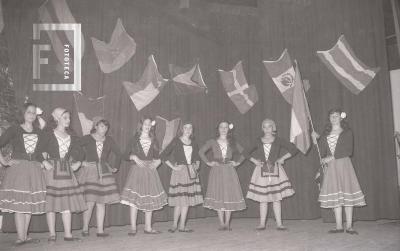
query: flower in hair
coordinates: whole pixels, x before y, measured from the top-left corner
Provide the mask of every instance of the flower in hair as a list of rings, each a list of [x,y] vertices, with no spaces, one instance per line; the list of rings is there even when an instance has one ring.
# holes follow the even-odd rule
[[[43,114],[43,110],[39,107],[36,107],[36,115],[42,115]]]
[[[229,129],[232,130],[234,126],[231,122],[229,125]]]
[[[156,121],[154,120],[152,120],[151,125],[151,126],[155,126],[156,125]]]
[[[344,119],[347,117],[347,114],[344,112],[341,112],[340,116],[343,120]]]

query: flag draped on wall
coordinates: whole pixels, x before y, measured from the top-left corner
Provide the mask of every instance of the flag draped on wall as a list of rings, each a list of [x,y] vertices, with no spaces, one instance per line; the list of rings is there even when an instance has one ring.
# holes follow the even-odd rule
[[[148,62],[144,71],[139,81],[134,83],[126,81],[122,82],[125,88],[132,101],[137,109],[140,110],[151,103],[158,95],[166,83],[168,79],[164,79],[158,71],[157,65],[153,55],[149,55]]]
[[[295,71],[293,94],[291,116],[290,141],[296,145],[296,146],[303,154],[307,153],[311,145],[310,136],[310,121],[309,123],[310,113],[308,107],[308,103],[305,94],[304,88],[299,69],[297,64]]]
[[[126,31],[124,27],[120,18],[119,17],[117,23],[113,32],[109,43],[108,44],[93,37],[91,38],[96,55],[98,59],[101,70],[105,73],[110,73],[120,68],[127,62],[128,62],[135,53],[136,49],[136,44],[134,40]]]
[[[38,10],[40,19],[42,23],[54,23],[73,24],[77,23],[70,10],[66,0],[47,0]],[[47,33],[50,39],[54,51],[59,63],[56,68],[59,72],[63,72],[64,58],[64,44],[70,44],[73,48],[74,44],[74,38],[72,33],[63,31],[48,31]],[[83,57],[85,44],[84,39],[83,33],[81,33],[81,57]],[[69,69],[72,71],[73,67]],[[72,62],[72,59],[69,60]]]
[[[82,130],[82,134],[85,135],[89,134],[91,129],[92,129],[93,121],[92,119],[97,116],[99,116],[103,117],[104,115],[104,95],[103,97],[93,98],[89,98],[85,97],[82,93],[79,92],[74,94],[74,98],[77,111],[78,111],[78,115]]]
[[[372,80],[375,76],[379,69],[380,68],[372,68],[367,66],[357,58],[354,52],[348,43],[343,35],[341,35],[336,44],[330,49],[326,51],[317,51],[317,55],[321,60],[336,77],[338,80],[354,94],[359,94]]]
[[[244,114],[253,107],[258,100],[258,96],[257,92],[256,87],[252,85],[248,85],[242,66],[242,62],[240,60],[233,69],[229,71],[218,70],[223,85],[229,97],[238,109],[240,113]]]
[[[170,64],[169,67],[170,72],[174,85],[177,95],[183,95],[202,92],[207,92],[207,87],[203,79],[199,64],[194,65],[192,68],[188,69],[183,68],[172,64]]]
[[[176,118],[170,121],[167,120],[159,116],[156,116],[156,129],[155,131],[156,137],[160,145],[161,150],[159,151],[161,152],[168,146],[176,135],[178,131],[181,120],[180,118]]]

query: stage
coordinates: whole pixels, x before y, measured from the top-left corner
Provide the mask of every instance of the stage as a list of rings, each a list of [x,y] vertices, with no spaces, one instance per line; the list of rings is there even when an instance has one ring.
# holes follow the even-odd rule
[[[338,234],[327,234],[328,230],[335,226],[331,223],[323,223],[321,219],[315,220],[287,220],[283,223],[290,229],[285,232],[276,230],[274,219],[269,219],[267,230],[258,232],[253,229],[258,223],[257,218],[247,219],[233,219],[232,226],[232,231],[218,231],[218,218],[193,219],[188,222],[188,227],[194,229],[194,233],[168,233],[171,222],[154,223],[153,227],[164,232],[159,235],[148,235],[143,233],[143,225],[138,225],[138,234],[134,237],[128,237],[129,226],[107,228],[106,230],[111,236],[104,239],[96,238],[96,228],[91,228],[90,237],[83,239],[79,242],[69,243],[63,241],[63,233],[58,231],[58,239],[56,243],[51,245],[47,243],[48,233],[32,233],[31,237],[40,239],[40,244],[28,244],[18,247],[14,247],[14,242],[17,234],[7,234],[3,233],[0,235],[1,243],[0,250],[36,250],[79,251],[94,250],[98,251],[113,250],[117,251],[128,250],[325,250],[354,250],[375,250],[396,251],[400,250],[400,221],[381,220],[377,221],[363,221],[355,222],[354,226],[360,235]],[[74,236],[80,236],[80,231],[73,231]]]

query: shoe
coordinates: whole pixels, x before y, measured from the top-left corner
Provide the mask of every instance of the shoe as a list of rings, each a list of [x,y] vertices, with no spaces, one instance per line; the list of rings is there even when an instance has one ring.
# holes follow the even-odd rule
[[[184,229],[180,229],[178,230],[179,232],[190,233],[194,232],[194,230],[185,228]]]
[[[29,243],[40,243],[40,239],[34,238],[30,238],[28,237],[24,242],[28,244]]]
[[[353,235],[358,235],[358,232],[356,231],[352,228],[348,228],[344,231],[347,233]]]
[[[178,228],[177,227],[175,228],[168,229],[168,232],[171,233],[175,233],[176,232]]]
[[[131,230],[128,232],[128,236],[134,237],[137,233],[137,231],[135,230]]]
[[[279,231],[287,231],[288,229],[286,227],[282,226],[278,226],[276,229]]]
[[[64,241],[70,242],[77,241],[81,241],[81,239],[77,237],[64,237]]]
[[[103,233],[105,232],[101,233],[97,233],[96,236],[99,237],[104,237],[102,238],[107,237],[109,236],[109,233]]]
[[[82,237],[88,237],[90,235],[89,232],[90,231],[82,231],[81,233]]]
[[[225,231],[228,229],[224,226],[221,226],[217,229],[220,231]]]
[[[262,231],[266,229],[266,226],[259,226],[257,227],[256,228],[257,231]]]
[[[339,233],[343,233],[344,231],[344,229],[338,229],[334,228],[336,229],[332,229],[328,231],[328,233],[333,234]]]
[[[48,242],[51,243],[55,243],[56,241],[56,236],[54,235],[55,236],[51,236],[48,238]]]
[[[151,231],[144,230],[144,233],[147,234],[159,234],[162,232],[154,229],[149,230]]]
[[[18,239],[19,240],[15,241],[15,246],[20,246],[25,244],[26,242],[22,240]]]

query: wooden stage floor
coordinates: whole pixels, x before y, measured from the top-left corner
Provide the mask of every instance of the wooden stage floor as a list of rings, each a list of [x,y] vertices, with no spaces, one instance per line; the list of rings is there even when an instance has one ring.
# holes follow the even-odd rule
[[[151,235],[143,234],[143,225],[138,225],[138,234],[134,237],[127,237],[129,226],[107,228],[106,231],[112,235],[105,239],[96,238],[96,228],[91,228],[91,236],[79,242],[69,243],[63,241],[63,234],[58,232],[58,241],[54,244],[47,244],[47,233],[32,233],[31,237],[41,239],[39,244],[27,244],[14,248],[16,233],[10,234],[0,233],[0,250],[32,250],[43,251],[47,250],[68,251],[103,251],[110,250],[114,251],[133,250],[213,250],[333,250],[360,250],[364,251],[375,250],[400,251],[400,221],[383,220],[379,221],[363,221],[354,223],[359,235],[339,234],[327,234],[328,230],[335,226],[331,223],[324,223],[320,220],[288,220],[283,223],[290,229],[285,232],[275,230],[275,223],[273,219],[269,219],[268,228],[264,231],[258,232],[253,229],[257,224],[257,219],[233,219],[232,226],[232,231],[217,231],[218,226],[217,218],[194,219],[188,222],[188,227],[195,229],[194,233],[171,233],[167,232],[171,222],[154,223],[154,228],[164,232],[158,235]],[[80,231],[74,231],[74,236],[80,236]]]

